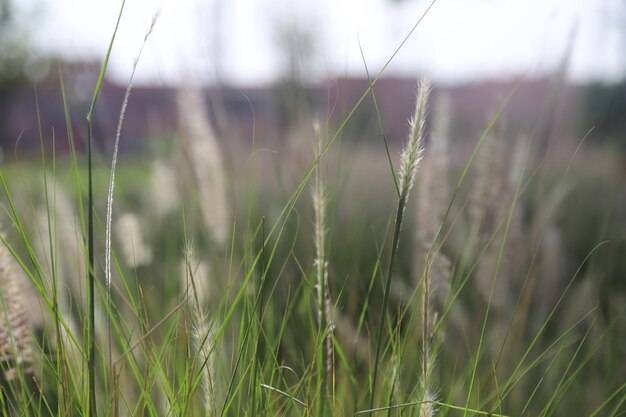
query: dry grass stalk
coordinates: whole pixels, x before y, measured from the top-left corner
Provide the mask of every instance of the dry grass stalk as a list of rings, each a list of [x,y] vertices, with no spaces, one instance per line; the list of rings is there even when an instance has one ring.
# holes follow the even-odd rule
[[[449,200],[448,183],[449,159],[449,146],[450,104],[449,97],[443,93],[438,97],[434,110],[434,127],[431,133],[429,145],[425,151],[424,161],[420,176],[417,217],[418,225],[418,240],[422,247],[429,249],[432,245],[446,212]]]
[[[493,206],[493,202],[497,199],[504,183],[506,177],[502,175],[505,167],[505,148],[501,137],[496,132],[495,136],[491,136],[486,138],[478,155],[475,162],[476,172],[469,197],[469,210],[471,225],[479,232],[482,227],[489,208]]]
[[[422,351],[421,365],[422,401],[426,401],[420,405],[420,417],[432,417],[437,411],[431,402],[435,399],[432,388],[432,370],[434,363],[432,352],[432,344],[437,316],[433,306],[433,294],[438,294],[439,303],[443,304],[449,286],[451,262],[440,250],[441,236],[440,232],[448,206],[449,199],[447,179],[449,162],[449,153],[448,144],[450,117],[450,105],[448,96],[440,95],[435,108],[435,126],[430,139],[430,145],[426,151],[425,162],[420,178],[420,183],[417,216],[418,264],[416,277],[421,281],[422,288],[421,297]]]
[[[489,165],[489,171],[484,170],[476,180],[477,186],[489,187],[490,191],[485,196],[485,200],[481,202],[481,218],[478,224],[478,247],[482,249],[487,243],[495,231],[496,226],[507,218],[511,205],[515,198],[516,188],[522,174],[526,142],[521,137],[517,142],[513,153],[509,152],[505,143],[501,140],[493,141],[487,150],[491,153],[484,156],[493,160]],[[503,225],[479,261],[476,283],[479,293],[484,300],[488,300],[491,294],[492,285],[494,293],[491,297],[491,305],[495,308],[501,310],[510,305],[521,258],[523,242],[526,238],[523,229],[522,207],[516,206],[513,210],[507,234]],[[504,247],[499,266],[500,248],[504,242]],[[501,241],[506,238],[506,242]]]
[[[476,175],[472,184],[472,188],[469,198],[469,208],[473,240],[476,239],[475,251],[480,252],[487,244],[497,225],[502,218],[498,216],[501,211],[500,207],[507,209],[511,200],[504,195],[508,192],[505,167],[506,148],[501,136],[497,134],[486,139],[476,161]],[[475,283],[479,294],[485,301],[489,299],[496,265],[499,254],[502,232],[494,239],[479,260]],[[493,297],[494,307],[497,307],[498,297]],[[502,292],[500,287],[496,292]],[[504,205],[499,202],[505,200]]]
[[[418,249],[420,253],[416,267],[416,279],[421,280],[423,271],[428,267],[430,282],[435,284],[429,289],[442,306],[449,288],[451,262],[440,250],[442,236],[440,235],[436,243],[437,234],[444,220],[450,198],[448,185],[449,157],[450,105],[449,97],[442,93],[436,102],[434,113],[434,128],[431,134],[429,145],[426,150],[420,177],[419,186],[418,205],[416,215]]]

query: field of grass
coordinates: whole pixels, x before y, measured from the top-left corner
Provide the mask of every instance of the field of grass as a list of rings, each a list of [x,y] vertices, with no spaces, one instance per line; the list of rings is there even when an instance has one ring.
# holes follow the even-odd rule
[[[199,91],[183,88],[178,95],[181,136],[162,140],[141,157],[121,155],[111,169],[111,155],[86,154],[55,155],[55,141],[74,143],[74,137],[50,139],[42,126],[42,157],[5,163],[0,169],[2,216],[0,283],[3,316],[0,325],[1,407],[5,416],[348,416],[352,415],[455,416],[620,416],[626,413],[626,192],[622,154],[593,145],[591,138],[572,138],[569,155],[540,152],[535,131],[515,140],[493,126],[499,123],[498,111],[486,116],[484,131],[475,133],[471,154],[454,153],[445,98],[430,98],[425,80],[419,85],[411,134],[400,149],[383,141],[363,145],[342,135],[351,118],[336,126],[322,122],[297,131],[301,140],[273,150],[251,138],[250,146],[225,153],[223,143],[215,138]],[[364,91],[365,100],[376,99],[370,91]],[[95,84],[94,104],[100,90]]]

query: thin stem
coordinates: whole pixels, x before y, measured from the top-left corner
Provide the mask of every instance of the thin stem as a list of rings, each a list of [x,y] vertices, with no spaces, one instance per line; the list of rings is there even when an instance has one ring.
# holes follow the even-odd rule
[[[87,113],[88,147],[88,240],[87,288],[88,322],[86,339],[88,358],[88,385],[87,387],[89,399],[88,415],[91,417],[97,416],[96,403],[95,380],[95,339],[94,335],[95,331],[95,276],[94,267],[95,263],[94,250],[94,240],[93,213],[94,209],[93,192],[93,162],[92,155],[93,133],[93,115],[96,103],[103,81],[117,31],[120,23],[123,10],[124,10],[125,0],[123,0],[118,16],[113,34],[110,41],[106,55],[97,80],[88,114]]]
[[[374,401],[377,377],[379,365],[380,362],[382,333],[385,315],[389,298],[392,277],[396,259],[403,216],[406,199],[400,198],[398,204],[391,256],[387,273],[385,287],[383,295],[383,302],[380,313],[379,321],[379,325],[377,333],[374,367],[371,390],[370,409],[374,409]]]

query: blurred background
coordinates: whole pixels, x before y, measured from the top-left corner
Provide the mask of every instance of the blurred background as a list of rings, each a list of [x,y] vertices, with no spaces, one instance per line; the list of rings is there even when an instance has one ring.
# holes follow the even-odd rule
[[[101,141],[110,141],[116,124],[117,110],[141,44],[155,14],[160,16],[139,63],[122,146],[126,151],[143,149],[143,143],[157,131],[163,136],[176,132],[177,125],[171,93],[182,83],[205,87],[213,122],[220,133],[228,129],[229,140],[250,141],[253,109],[257,139],[284,141],[290,124],[299,124],[304,113],[335,122],[342,119],[368,85],[368,75],[375,79],[384,68],[376,88],[381,97],[385,134],[393,144],[404,138],[416,77],[427,74],[434,82],[435,88],[449,91],[458,124],[469,123],[472,128],[456,127],[473,136],[517,82],[522,84],[506,123],[512,127],[536,125],[548,106],[559,114],[555,136],[579,140],[594,125],[596,139],[623,148],[623,141],[617,139],[624,130],[624,82],[626,67],[626,4],[621,0],[539,1],[449,0],[434,3],[412,0],[330,1],[309,2],[272,0],[204,1],[196,0],[170,1],[144,0],[128,2],[120,23],[117,41],[113,48],[98,120]],[[65,80],[70,105],[78,109],[90,100],[95,80],[116,21],[119,5],[106,2],[2,0],[0,12],[0,125],[2,149],[6,152],[20,135],[25,150],[39,143],[34,123],[33,83],[38,85],[43,128],[54,126],[62,138],[63,116],[58,104],[60,72]],[[379,131],[363,127],[361,141],[379,135]],[[366,109],[362,117],[373,120]],[[411,31],[428,9],[426,17]]]

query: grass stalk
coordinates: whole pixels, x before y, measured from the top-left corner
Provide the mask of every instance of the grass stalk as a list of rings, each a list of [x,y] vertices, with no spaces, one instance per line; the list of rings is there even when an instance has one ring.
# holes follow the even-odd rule
[[[139,51],[134,61],[128,84],[124,95],[117,126],[110,172],[110,177],[107,197],[106,216],[105,239],[105,270],[106,302],[108,307],[110,307],[111,299],[111,283],[112,279],[111,262],[112,217],[113,207],[113,198],[115,186],[115,175],[122,127],[128,102],[133,85],[134,78],[139,60],[141,56],[147,41],[155,26],[159,14],[153,16],[150,27],[145,35]],[[112,363],[111,352],[112,352],[111,339],[111,317],[109,314],[107,320],[109,363]]]
[[[429,83],[426,79],[422,79],[419,84],[415,114],[411,122],[411,130],[409,140],[401,156],[399,175],[399,195],[391,251],[384,290],[382,306],[380,312],[379,323],[376,340],[376,345],[370,395],[370,408],[374,407],[376,384],[381,356],[383,330],[391,286],[392,277],[396,261],[404,212],[422,155],[422,147],[427,103],[430,87]]]
[[[96,84],[92,98],[91,104],[86,118],[87,122],[87,143],[88,149],[87,153],[88,183],[88,238],[87,242],[88,250],[87,277],[87,298],[88,318],[86,343],[87,347],[87,356],[88,380],[87,388],[88,394],[88,415],[91,417],[97,416],[95,377],[96,368],[95,355],[95,267],[94,240],[94,211],[93,188],[93,120],[95,107],[102,85],[110,56],[121,19],[125,4],[125,0],[123,0],[117,19],[114,31],[109,44]]]

